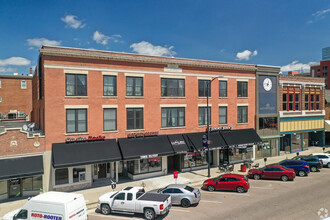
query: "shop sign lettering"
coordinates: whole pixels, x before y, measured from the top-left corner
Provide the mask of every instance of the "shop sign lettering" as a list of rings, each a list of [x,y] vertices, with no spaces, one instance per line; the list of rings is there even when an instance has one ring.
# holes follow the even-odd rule
[[[98,135],[100,136],[88,136],[87,138],[85,137],[70,138],[66,138],[66,141],[64,142],[69,143],[79,142],[92,141],[97,141],[104,140],[105,138],[105,136],[104,136]]]
[[[183,141],[176,140],[170,143],[174,146],[182,145],[185,145],[185,142]]]
[[[232,128],[232,126],[225,126],[223,127],[212,127],[208,129],[211,131],[218,131],[227,130],[231,130]]]
[[[146,155],[140,156],[140,159],[147,159],[151,158],[158,157],[158,154],[154,154],[150,155]]]
[[[155,136],[156,136],[160,133],[157,131],[153,132],[145,132],[131,133],[127,135],[128,138],[139,137]]]
[[[62,220],[62,217],[61,216],[47,215],[42,214],[38,213],[31,213],[31,217],[36,218],[44,219],[55,220]]]

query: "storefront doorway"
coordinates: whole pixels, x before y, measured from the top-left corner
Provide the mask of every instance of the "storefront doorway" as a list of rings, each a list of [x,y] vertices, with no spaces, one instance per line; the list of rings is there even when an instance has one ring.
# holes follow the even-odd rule
[[[21,179],[13,179],[9,180],[9,198],[12,198],[21,196]]]
[[[220,149],[220,155],[219,153],[220,157],[219,164],[229,163],[228,150],[226,149],[222,149],[221,151]]]
[[[106,163],[101,163],[103,164],[98,164],[98,179],[102,178],[106,178],[107,174],[106,167],[107,169],[107,167]]]

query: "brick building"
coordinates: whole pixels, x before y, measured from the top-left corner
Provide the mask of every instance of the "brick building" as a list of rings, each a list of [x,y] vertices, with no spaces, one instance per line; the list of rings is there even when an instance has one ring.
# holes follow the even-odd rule
[[[38,64],[33,79],[33,110],[32,119],[44,131],[46,139],[44,157],[45,163],[44,174],[49,182],[44,185],[53,190],[63,190],[91,186],[93,182],[103,178],[115,178],[120,180],[127,178],[137,179],[166,174],[174,170],[183,171],[207,167],[207,159],[201,142],[207,126],[207,94],[209,94],[210,124],[212,131],[210,135],[211,164],[216,165],[228,161],[235,163],[254,158],[254,145],[261,140],[254,131],[256,121],[256,65],[250,65],[176,58],[147,56],[132,54],[70,48],[44,46],[40,50]],[[237,142],[237,135],[247,138],[244,143]]]
[[[324,128],[325,106],[325,78],[301,77],[292,74],[290,75],[280,75],[279,81],[280,87],[280,113],[280,132],[281,136],[280,141],[280,150],[283,152],[294,152],[303,150],[309,146],[324,146]]]
[[[20,75],[14,74],[16,75],[0,75],[0,119],[12,119],[21,118],[25,119],[31,115],[32,107],[32,74],[28,75]]]

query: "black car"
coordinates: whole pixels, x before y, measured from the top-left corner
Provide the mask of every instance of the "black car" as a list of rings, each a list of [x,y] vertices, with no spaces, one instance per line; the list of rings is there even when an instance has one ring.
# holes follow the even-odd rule
[[[315,172],[319,171],[322,168],[323,164],[322,162],[318,157],[314,156],[297,156],[291,159],[296,160],[300,160],[307,161],[305,162],[309,165],[311,172]]]

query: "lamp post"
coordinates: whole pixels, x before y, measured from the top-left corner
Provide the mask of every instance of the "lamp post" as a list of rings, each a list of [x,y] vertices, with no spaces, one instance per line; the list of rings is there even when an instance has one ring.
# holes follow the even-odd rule
[[[211,157],[209,148],[210,136],[210,131],[209,127],[210,123],[209,112],[209,90],[211,83],[216,79],[224,77],[222,76],[218,76],[213,78],[212,79],[208,84],[207,82],[207,108],[206,112],[207,120],[207,142],[208,158],[208,177],[212,176],[210,174],[210,155]],[[211,91],[210,92],[211,94]]]

